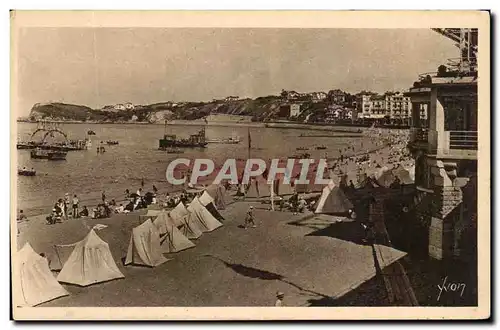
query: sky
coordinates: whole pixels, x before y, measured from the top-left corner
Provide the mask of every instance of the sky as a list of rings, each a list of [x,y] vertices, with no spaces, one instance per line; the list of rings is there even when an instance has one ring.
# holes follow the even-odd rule
[[[458,49],[452,41],[428,29],[279,29],[130,28],[21,28],[17,45],[18,98],[19,116],[28,115],[34,103],[59,102],[86,105],[93,108],[99,108],[105,105],[128,102],[136,104],[148,104],[167,101],[207,101],[232,95],[251,98],[279,94],[282,89],[301,92],[326,91],[337,88],[353,93],[363,90],[381,92],[409,89],[420,73],[434,71],[449,58],[459,57]]]

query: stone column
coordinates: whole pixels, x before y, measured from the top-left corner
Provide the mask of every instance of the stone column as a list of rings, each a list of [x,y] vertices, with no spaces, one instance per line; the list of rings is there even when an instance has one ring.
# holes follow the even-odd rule
[[[437,88],[432,88],[431,92],[431,96],[430,105],[428,110],[429,122],[429,151],[433,153],[442,153],[448,147],[444,145],[444,128],[445,118],[444,107],[441,101],[438,96],[438,92]]]
[[[456,164],[446,164],[439,160],[429,160],[431,180],[431,186],[433,190],[431,215],[429,233],[429,256],[440,260],[445,258],[452,257],[455,244],[454,237],[454,232],[455,220],[451,213],[458,207],[459,208],[462,201],[462,193],[461,189],[452,184],[456,177]],[[460,212],[460,208],[454,212]]]

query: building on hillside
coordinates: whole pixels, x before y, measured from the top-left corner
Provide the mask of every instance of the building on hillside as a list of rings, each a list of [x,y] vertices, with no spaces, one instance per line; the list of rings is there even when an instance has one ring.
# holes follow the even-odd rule
[[[300,104],[296,103],[292,103],[294,104],[290,104],[290,117],[298,117],[300,114]]]
[[[326,99],[327,98],[327,94],[324,92],[312,92],[304,95],[310,97],[310,99],[314,102],[318,102]]]
[[[135,107],[132,103],[128,102],[124,104],[125,109],[128,110],[134,110],[135,108]]]
[[[339,89],[334,89],[336,90],[330,90],[328,93],[328,98],[329,102],[336,104],[345,104],[347,100],[346,99],[346,93]]]
[[[428,228],[428,254],[436,259],[465,258],[477,255],[477,190],[478,116],[477,73],[472,72],[464,73],[457,72],[454,76],[443,77],[426,75],[404,95],[412,100],[412,124],[410,140],[408,145],[415,160],[415,184],[421,196],[419,200],[429,207],[414,207],[419,210],[418,218],[424,228]],[[421,115],[424,106],[428,112],[424,120]]]
[[[116,104],[115,106],[114,104],[114,109],[118,111],[126,110],[126,108],[124,104]]]
[[[282,119],[295,118],[299,116],[300,115],[300,111],[301,105],[298,103],[291,103],[287,104],[282,104],[279,109],[278,113],[278,117]]]
[[[225,98],[224,101],[227,102],[239,100],[239,96],[229,96]]]

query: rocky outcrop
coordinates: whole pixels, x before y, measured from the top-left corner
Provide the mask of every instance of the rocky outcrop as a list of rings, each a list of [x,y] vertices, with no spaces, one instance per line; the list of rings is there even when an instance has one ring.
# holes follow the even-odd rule
[[[157,103],[149,105],[137,106],[133,109],[117,111],[111,111],[108,109],[92,109],[86,106],[58,103],[36,104],[32,108],[29,119],[34,120],[46,119],[55,120],[106,122],[128,122],[132,120],[138,122],[152,123],[161,122],[165,120],[179,119],[184,120],[194,120],[202,118],[212,114],[227,114],[252,116],[255,121],[265,121],[276,116],[282,103],[282,99],[277,96],[268,96],[255,99],[245,99],[226,101],[198,102],[191,102],[175,103],[171,102]]]

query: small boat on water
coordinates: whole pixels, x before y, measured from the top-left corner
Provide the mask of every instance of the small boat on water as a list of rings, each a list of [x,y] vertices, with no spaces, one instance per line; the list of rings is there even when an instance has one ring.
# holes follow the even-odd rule
[[[18,169],[18,175],[25,176],[34,176],[36,175],[36,171],[34,169],[30,170],[26,169]]]
[[[317,145],[316,150],[324,150],[328,148],[325,146],[318,146]]]
[[[36,159],[58,160],[66,160],[67,151],[54,151],[48,150],[36,149],[31,151],[31,158]]]
[[[109,141],[109,139],[106,143],[108,144],[106,145],[117,145],[120,143],[117,141]]]
[[[234,135],[231,137],[227,138],[223,138],[207,139],[206,142],[210,143],[229,144],[237,144],[241,141],[239,136]]]
[[[168,154],[180,154],[184,153],[184,151],[180,149],[176,148],[178,149],[168,149],[166,150]]]
[[[89,135],[96,135],[96,133],[92,130],[88,130],[87,133]]]
[[[298,151],[305,151],[310,150],[306,147],[299,147],[295,149]]]

